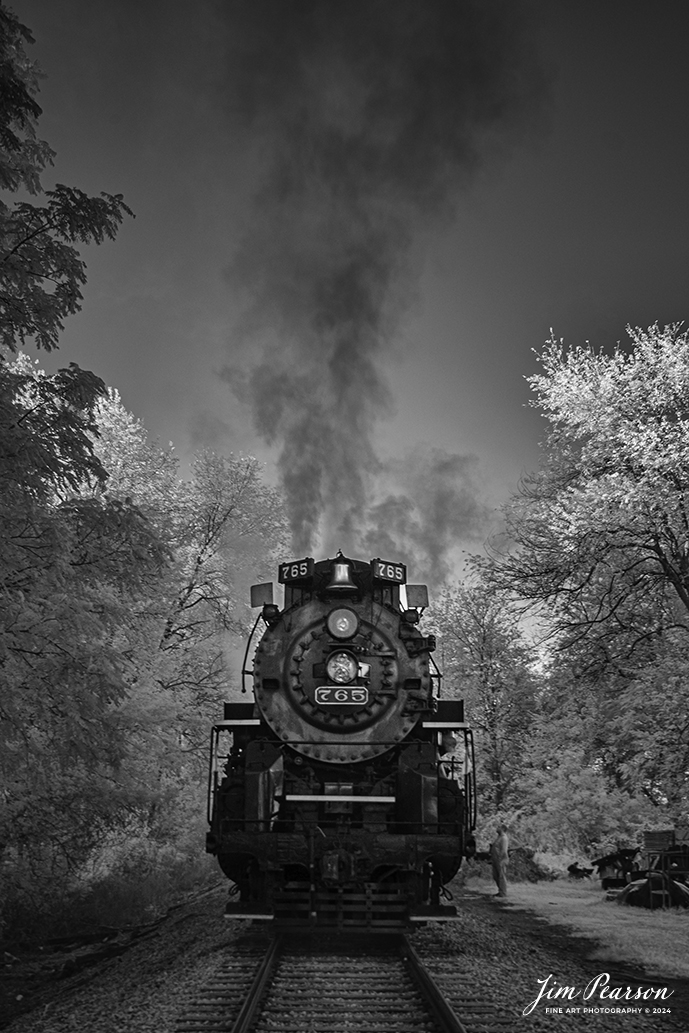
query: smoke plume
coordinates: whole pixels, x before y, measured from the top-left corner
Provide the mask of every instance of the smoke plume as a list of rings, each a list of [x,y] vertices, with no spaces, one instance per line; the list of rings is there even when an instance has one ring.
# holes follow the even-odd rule
[[[373,555],[379,554],[403,561],[413,559],[414,581],[423,581],[437,590],[461,564],[459,545],[483,540],[487,535],[491,516],[486,506],[480,502],[476,474],[476,457],[452,454],[438,448],[418,446],[409,455],[386,464],[386,479],[393,489],[388,496],[370,507],[368,514],[368,528],[361,545]]]
[[[376,422],[393,412],[392,397],[381,370],[381,356],[391,340],[413,283],[412,245],[417,232],[442,213],[450,213],[453,193],[475,166],[483,145],[524,122],[541,92],[541,79],[530,52],[518,5],[478,0],[236,0],[227,6],[231,116],[237,129],[261,154],[250,218],[228,274],[248,299],[240,335],[251,346],[252,362],[223,371],[239,398],[250,404],[256,429],[267,443],[279,446],[279,472],[287,495],[295,554],[311,551],[320,535],[322,548],[355,551],[370,540],[371,520],[383,520],[404,502],[374,500],[373,484],[385,473],[372,445]],[[448,475],[437,453],[427,471],[423,489],[438,501],[438,527],[443,527],[442,478]],[[428,528],[428,564],[439,572],[444,561],[431,545]],[[465,499],[466,528],[472,527],[478,508]],[[429,486],[430,468],[442,481]]]

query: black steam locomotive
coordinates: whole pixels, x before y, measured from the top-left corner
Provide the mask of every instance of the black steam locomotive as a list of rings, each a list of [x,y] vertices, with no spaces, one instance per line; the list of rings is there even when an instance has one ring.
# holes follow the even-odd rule
[[[339,555],[333,560],[304,559],[279,565],[279,580],[284,586],[284,609],[273,603],[273,584],[252,586],[252,606],[262,606],[254,631],[261,619],[266,626],[253,658],[254,703],[226,703],[224,720],[213,728],[209,786],[207,851],[216,855],[221,868],[234,885],[228,916],[275,919],[277,924],[383,929],[456,915],[444,888],[474,851],[475,801],[472,733],[463,721],[463,702],[439,699],[440,674],[431,656],[436,644],[433,634],[424,636],[417,626],[429,596],[425,585],[406,585],[406,566],[377,559],[368,563]]]

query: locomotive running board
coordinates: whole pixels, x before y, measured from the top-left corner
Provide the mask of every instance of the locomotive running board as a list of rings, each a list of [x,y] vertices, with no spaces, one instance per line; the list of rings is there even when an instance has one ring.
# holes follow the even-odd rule
[[[432,915],[410,915],[408,920],[412,923],[423,924],[429,922],[454,922],[459,921],[460,917],[459,915]]]
[[[244,920],[258,920],[269,921],[273,920],[273,916],[272,912],[262,911],[254,907],[244,907],[240,904],[236,903],[227,903],[223,917],[227,919]]]
[[[413,923],[438,922],[448,922],[457,921],[460,917],[455,906],[451,905],[424,906],[422,905],[409,915],[409,921]]]

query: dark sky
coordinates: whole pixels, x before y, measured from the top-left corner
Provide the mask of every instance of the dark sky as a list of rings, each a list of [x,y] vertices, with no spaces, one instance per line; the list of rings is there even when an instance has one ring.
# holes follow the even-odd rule
[[[448,1],[386,4],[411,13],[412,27],[387,18],[385,3],[242,0],[15,0],[10,6],[36,37],[30,53],[47,75],[38,98],[44,110],[39,133],[57,152],[56,166],[43,180],[124,194],[137,216],[123,227],[117,241],[88,251],[89,279],[82,313],[70,319],[52,368],[74,361],[97,372],[164,443],[171,439],[184,459],[198,446],[256,454],[292,487],[296,551],[307,551],[319,521],[326,549],[371,547],[371,556],[418,543],[430,573],[443,573],[443,555],[457,543],[477,548],[488,527],[480,502],[494,508],[537,459],[542,422],[526,405],[537,350],[552,330],[568,342],[608,347],[625,337],[625,326],[680,321],[688,316],[689,10],[684,2],[632,0],[481,3],[469,50],[454,60],[453,5]],[[428,34],[420,12],[438,7],[442,31]],[[330,162],[335,168],[326,186],[313,171]],[[399,113],[408,112],[413,131],[395,128]],[[377,151],[370,151],[367,124],[374,119]],[[403,499],[417,500],[411,524]],[[324,127],[339,146],[322,147]],[[356,523],[364,501],[377,507]]]

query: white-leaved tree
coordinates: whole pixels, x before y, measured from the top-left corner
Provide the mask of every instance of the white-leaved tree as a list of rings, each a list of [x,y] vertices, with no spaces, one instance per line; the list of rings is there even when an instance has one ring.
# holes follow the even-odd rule
[[[106,386],[97,377],[72,368],[49,375],[22,355],[14,363],[0,363],[0,775],[0,847],[3,875],[14,872],[50,878],[78,866],[100,835],[100,829],[129,806],[118,773],[128,748],[120,711],[127,692],[129,663],[121,638],[141,600],[155,591],[167,554],[152,525],[129,499],[107,498],[98,492],[108,475],[94,451],[95,407]]]
[[[0,762],[0,839],[4,899],[21,909],[23,900],[50,898],[118,835],[129,858],[134,832],[145,849],[160,843],[201,856],[208,730],[237,679],[227,642],[247,625],[244,587],[254,574],[262,581],[273,564],[285,526],[279,494],[265,485],[255,459],[202,453],[193,460],[190,479],[181,480],[175,451],[150,442],[144,427],[96,376],[69,369],[50,376],[24,356],[0,366],[0,532]],[[15,920],[0,908],[0,924]]]
[[[168,560],[154,592],[142,600],[123,638],[130,659],[127,698],[119,708],[130,729],[130,743],[137,743],[130,756],[130,768],[150,793],[144,813],[150,829],[182,825],[201,817],[209,726],[222,717],[222,702],[235,692],[239,679],[237,643],[245,635],[249,619],[248,583],[264,580],[275,565],[287,531],[281,496],[262,481],[260,464],[252,457],[219,455],[208,450],[193,456],[189,478],[181,479],[176,451],[150,440],[143,423],[126,410],[117,391],[111,390],[97,402],[95,451],[110,477],[97,491],[112,499],[128,500],[144,514],[166,547]]]
[[[530,378],[535,404],[547,422],[540,469],[525,479],[505,510],[505,534],[484,566],[487,578],[537,613],[551,630],[557,671],[541,701],[537,743],[520,787],[535,816],[546,797],[555,803],[559,841],[564,842],[573,826],[565,806],[568,784],[576,796],[580,827],[586,831],[579,844],[631,836],[645,821],[669,825],[687,820],[689,730],[683,718],[687,694],[684,657],[689,637],[689,336],[679,324],[628,329],[630,341],[607,353],[584,347],[567,348],[552,337],[539,356],[543,370]],[[533,825],[549,835],[539,816]],[[563,742],[553,749],[556,734]]]
[[[540,356],[543,372],[530,378],[536,405],[548,422],[541,470],[526,478],[506,509],[506,549],[496,551],[493,574],[497,581],[529,602],[546,608],[553,627],[570,642],[586,637],[597,642],[600,662],[644,650],[656,634],[669,627],[689,628],[689,335],[677,325],[629,330],[631,345],[607,354],[588,348],[565,348],[562,342],[550,339]]]
[[[514,788],[523,764],[530,737],[536,703],[537,678],[534,672],[534,655],[522,633],[517,618],[506,595],[484,580],[475,581],[447,588],[433,605],[430,618],[439,635],[439,660],[444,676],[444,694],[464,700],[466,718],[475,730],[477,761],[477,788],[483,815],[515,807]]]

